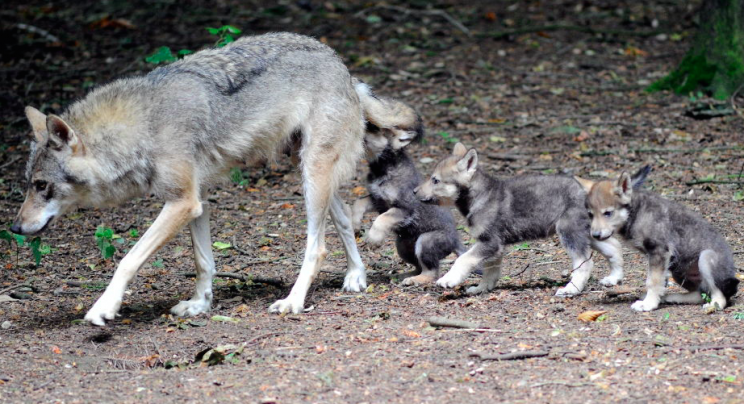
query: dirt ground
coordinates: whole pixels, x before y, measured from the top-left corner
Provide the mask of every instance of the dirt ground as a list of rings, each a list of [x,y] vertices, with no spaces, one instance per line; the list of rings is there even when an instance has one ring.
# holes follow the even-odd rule
[[[406,271],[389,242],[379,249],[362,248],[371,286],[365,294],[340,292],[345,261],[334,227],[329,226],[329,257],[309,296],[307,314],[280,316],[267,313],[268,305],[287,294],[301,263],[305,227],[298,175],[286,160],[271,167],[246,169],[243,185],[229,182],[213,189],[212,239],[232,246],[216,253],[218,270],[282,281],[281,285],[217,278],[213,312],[191,319],[172,318],[167,309],[190,295],[194,282],[183,274],[195,271],[186,230],[144,267],[128,291],[120,317],[101,329],[82,323],[81,318],[102,291],[129,245],[154,219],[163,202],[145,198],[116,209],[79,211],[57,221],[42,237],[53,249],[36,268],[27,247],[17,252],[3,241],[0,294],[22,299],[0,303],[0,402],[109,403],[216,402],[291,403],[546,402],[646,402],[725,403],[744,402],[744,347],[741,342],[744,308],[740,303],[710,315],[697,306],[663,306],[653,313],[634,313],[629,306],[643,293],[646,259],[626,247],[626,280],[610,290],[597,283],[609,267],[600,259],[585,293],[569,300],[553,296],[570,261],[554,237],[510,248],[504,262],[504,278],[493,292],[476,298],[434,287],[399,287],[399,274]],[[56,113],[91,88],[117,77],[145,73],[153,67],[143,60],[159,46],[196,50],[216,41],[204,28],[232,24],[246,35],[287,30],[315,36],[337,49],[351,70],[383,94],[401,98],[422,112],[428,132],[425,144],[410,147],[424,174],[459,140],[480,150],[482,165],[494,174],[506,176],[522,173],[578,174],[597,179],[653,163],[648,187],[701,213],[726,235],[741,269],[744,249],[741,182],[743,122],[735,98],[721,108],[734,108],[734,115],[697,120],[687,116],[698,96],[644,93],[643,88],[675,66],[688,46],[698,2],[545,0],[529,2],[432,2],[432,10],[442,10],[469,29],[467,33],[442,15],[423,11],[427,2],[218,1],[213,3],[160,1],[54,2],[5,2],[0,13],[0,121],[3,137],[0,149],[0,218],[7,229],[23,199],[23,169],[29,146],[23,108],[26,104]],[[103,260],[93,233],[104,223],[123,239],[113,260]],[[486,34],[557,23],[593,27],[597,32],[546,30],[491,38]],[[482,330],[434,329],[427,321],[435,315],[476,323]],[[485,361],[473,354],[494,355],[520,351],[543,351],[547,356],[511,361]],[[364,164],[360,164],[358,177],[342,189],[347,202],[363,194]],[[580,322],[576,317],[587,310],[607,311],[601,322]],[[42,29],[57,38],[29,30],[28,25]],[[226,348],[225,357],[204,349]],[[365,229],[375,216],[366,216]]]

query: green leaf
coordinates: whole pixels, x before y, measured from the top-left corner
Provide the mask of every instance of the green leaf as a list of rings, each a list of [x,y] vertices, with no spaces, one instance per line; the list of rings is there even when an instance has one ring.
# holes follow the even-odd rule
[[[438,104],[452,104],[454,103],[454,99],[449,97],[448,98],[444,98],[438,101]]]
[[[514,251],[529,250],[530,248],[530,243],[526,242],[524,243],[518,244],[514,246],[513,246],[512,250]]]
[[[371,15],[367,16],[366,21],[371,24],[374,24],[382,22],[382,18],[379,16],[372,14],[374,15]]]
[[[6,240],[10,243],[11,243],[16,240],[15,239],[12,234],[12,233],[6,230],[2,230],[1,232],[0,230],[0,240]]]
[[[103,255],[102,253],[104,259],[109,259],[115,255],[116,249],[113,245],[109,244],[102,250]]]
[[[179,57],[183,57],[189,54],[195,53],[194,52],[194,51],[187,49],[180,49],[177,54]]]
[[[230,317],[218,315],[211,316],[211,320],[217,322],[224,322],[239,323],[241,319],[237,319]]]
[[[224,29],[222,30],[238,35],[242,33],[242,31],[238,28],[234,26],[230,25],[225,25],[220,29]]]
[[[744,200],[744,191],[738,190],[740,191],[736,191],[733,196],[733,201],[740,201]]]
[[[158,48],[154,53],[146,57],[145,60],[147,63],[156,64],[172,62],[178,60],[172,53],[171,49],[167,46],[163,46]]]
[[[561,126],[552,128],[549,132],[553,133],[574,134],[580,133],[581,129],[579,128],[568,125],[569,126]]]
[[[158,259],[152,263],[152,266],[158,268],[163,268],[164,266],[163,260],[162,259]]]
[[[139,233],[138,230],[133,228],[129,232],[130,237],[135,238],[139,237]]]
[[[36,237],[31,240],[30,239],[29,246],[30,246],[35,263],[36,266],[39,266],[40,262],[41,262],[42,254],[40,250],[41,241],[41,237]]]
[[[221,30],[222,29],[218,28],[207,27],[206,29],[210,34],[214,35],[218,35],[221,31]]]
[[[218,250],[224,250],[232,247],[233,246],[229,243],[226,243],[218,241],[215,241],[212,246]]]

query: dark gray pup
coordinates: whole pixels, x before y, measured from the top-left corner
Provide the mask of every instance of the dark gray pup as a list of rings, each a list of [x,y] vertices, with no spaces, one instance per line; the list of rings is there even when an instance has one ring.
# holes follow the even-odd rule
[[[458,143],[455,147],[452,155],[438,163],[431,177],[414,191],[422,201],[440,205],[455,205],[467,219],[471,235],[477,242],[456,260],[451,270],[436,283],[442,287],[451,288],[461,284],[476,266],[485,263],[483,276],[479,285],[467,289],[467,293],[474,294],[490,291],[500,278],[502,257],[505,245],[523,241],[544,238],[557,233],[572,260],[571,282],[557,291],[556,296],[572,296],[582,292],[591,274],[593,263],[590,252],[593,247],[609,260],[612,270],[611,274],[600,282],[607,286],[617,284],[622,278],[622,256],[620,243],[612,237],[602,240],[592,239],[589,231],[590,221],[585,205],[585,193],[579,183],[570,177],[556,176],[520,176],[504,180],[491,177],[478,168],[476,151]]]
[[[736,271],[731,250],[722,236],[702,217],[681,205],[646,190],[638,189],[636,177],[651,170],[647,165],[633,177],[624,171],[617,181],[603,181],[597,182],[576,178],[588,192],[587,207],[592,217],[591,234],[597,240],[605,240],[614,234],[618,234],[632,243],[634,247],[646,254],[648,258],[647,293],[644,299],[635,302],[631,307],[637,311],[654,311],[661,302],[695,304],[704,304],[703,292],[710,296],[710,302],[703,307],[713,310],[725,308],[730,298],[736,294],[739,281],[735,276]],[[665,282],[668,271],[678,284],[687,289],[688,293],[676,293],[665,296]]]
[[[453,215],[449,209],[422,203],[412,192],[420,183],[421,177],[413,162],[404,149],[409,144],[420,139],[424,133],[421,118],[409,107],[402,103],[372,95],[371,97],[362,97],[366,117],[368,121],[365,139],[369,169],[367,180],[368,197],[357,200],[353,205],[352,222],[355,229],[360,229],[363,213],[373,210],[380,213],[367,234],[366,241],[371,246],[380,245],[392,231],[396,236],[397,254],[405,261],[417,269],[402,281],[403,286],[433,282],[438,277],[440,261],[452,252],[463,252],[464,248],[459,239]],[[370,111],[396,111],[395,116],[384,114],[373,115]],[[371,93],[366,85],[358,84],[357,91]],[[385,103],[387,108],[374,108],[369,103]],[[390,107],[394,102],[398,107]]]

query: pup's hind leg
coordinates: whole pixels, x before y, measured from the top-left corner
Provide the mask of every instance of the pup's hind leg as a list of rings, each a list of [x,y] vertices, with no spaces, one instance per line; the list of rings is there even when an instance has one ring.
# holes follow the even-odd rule
[[[195,258],[196,276],[196,289],[192,298],[186,301],[182,301],[171,309],[171,313],[178,316],[192,316],[209,311],[211,306],[212,298],[212,282],[215,271],[215,264],[211,247],[210,226],[209,220],[210,214],[209,204],[206,202],[202,202],[202,214],[197,218],[191,221],[189,225],[194,253]]]
[[[711,301],[703,306],[706,309],[712,308],[717,310],[721,310],[725,308],[727,303],[726,297],[716,284],[713,273],[718,263],[718,254],[712,250],[705,250],[701,252],[698,262],[699,269],[709,293]]]
[[[446,232],[440,231],[425,233],[419,236],[415,243],[415,255],[421,269],[421,273],[415,276],[409,277],[402,281],[402,285],[418,285],[428,283],[432,283],[438,278],[440,261],[452,252],[453,241],[448,236]]]
[[[359,232],[361,229],[361,222],[363,218],[364,214],[372,209],[372,202],[370,197],[366,197],[357,200],[353,203],[352,210],[352,225],[355,232]]]
[[[615,238],[611,237],[606,240],[602,241],[594,239],[591,242],[592,248],[597,251],[607,259],[611,267],[611,273],[598,282],[604,286],[614,286],[620,283],[623,278],[623,260],[621,243]]]
[[[478,286],[469,287],[466,291],[467,294],[472,295],[486,293],[492,290],[501,277],[502,256],[499,256],[494,259],[485,262],[483,270],[483,275]]]
[[[704,298],[703,300],[700,290],[683,293],[675,293],[664,296],[663,300],[665,303],[682,304],[700,304],[704,303]]]
[[[466,252],[459,256],[449,271],[436,282],[437,285],[446,288],[453,288],[465,281],[471,272],[480,265],[483,261],[489,257],[497,256],[501,254],[503,247],[497,240],[495,243],[489,244],[478,242]]]
[[[358,250],[351,222],[347,211],[347,207],[338,195],[334,194],[331,203],[330,211],[332,220],[336,228],[343,245],[347,259],[347,270],[343,286],[343,291],[355,292],[359,292],[367,289],[366,278],[366,271]]]
[[[563,246],[564,246],[572,261],[572,268],[571,279],[567,285],[557,290],[556,296],[566,297],[578,295],[582,292],[591,274],[593,267],[593,262],[591,256],[591,247],[590,235],[579,218],[587,213],[581,212],[577,209],[573,209],[566,212],[562,218],[560,218],[556,224],[556,231]]]

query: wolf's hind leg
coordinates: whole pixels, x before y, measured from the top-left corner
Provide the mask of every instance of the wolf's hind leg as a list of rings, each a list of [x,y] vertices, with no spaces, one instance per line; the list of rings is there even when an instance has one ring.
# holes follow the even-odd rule
[[[331,203],[330,211],[332,220],[336,228],[343,245],[347,259],[347,270],[343,286],[343,291],[354,292],[361,292],[367,288],[366,279],[366,271],[358,250],[351,221],[350,221],[346,205],[337,194],[334,194]]]
[[[194,295],[190,300],[182,301],[171,309],[171,313],[178,316],[192,316],[203,313],[208,312],[211,306],[213,296],[212,291],[212,282],[215,271],[215,264],[211,246],[210,225],[209,221],[210,213],[209,203],[203,201],[202,205],[203,211],[201,215],[189,223],[190,230],[195,259],[196,275],[196,287]]]
[[[501,277],[502,259],[502,255],[495,258],[484,262],[483,275],[478,286],[469,287],[466,291],[467,294],[472,295],[486,293],[491,291]]]
[[[588,280],[591,275],[593,267],[593,262],[591,256],[591,247],[590,234],[577,218],[582,214],[586,214],[577,209],[568,210],[556,223],[556,231],[562,244],[571,258],[572,266],[571,279],[567,285],[557,290],[556,296],[565,297],[575,296],[583,291]]]
[[[702,251],[698,260],[698,266],[701,274],[707,287],[711,301],[703,306],[706,309],[712,308],[717,310],[721,310],[725,308],[727,303],[727,299],[723,292],[717,286],[714,278],[713,273],[718,263],[718,254],[712,250],[706,250]]]
[[[436,280],[439,274],[440,261],[452,252],[453,239],[451,241],[445,231],[435,231],[422,234],[415,240],[414,250],[415,258],[421,271],[419,274],[405,278],[401,284],[405,286],[410,285],[418,285],[432,283]]]
[[[141,266],[148,258],[181,230],[184,225],[202,214],[202,205],[195,196],[191,195],[179,200],[166,202],[156,220],[121,261],[118,266],[111,281],[103,294],[85,316],[85,320],[95,325],[104,326],[106,321],[114,318],[120,307],[126,287],[134,277]]]
[[[611,267],[611,271],[609,275],[600,280],[599,283],[604,286],[614,286],[618,284],[622,281],[624,275],[623,270],[623,263],[622,248],[621,243],[616,239],[611,237],[606,240],[601,241],[594,239],[592,241],[592,248],[597,251],[607,259]]]
[[[704,299],[702,297],[701,292],[698,290],[685,293],[675,293],[664,296],[663,302],[667,303],[678,304],[700,304],[704,303]]]

